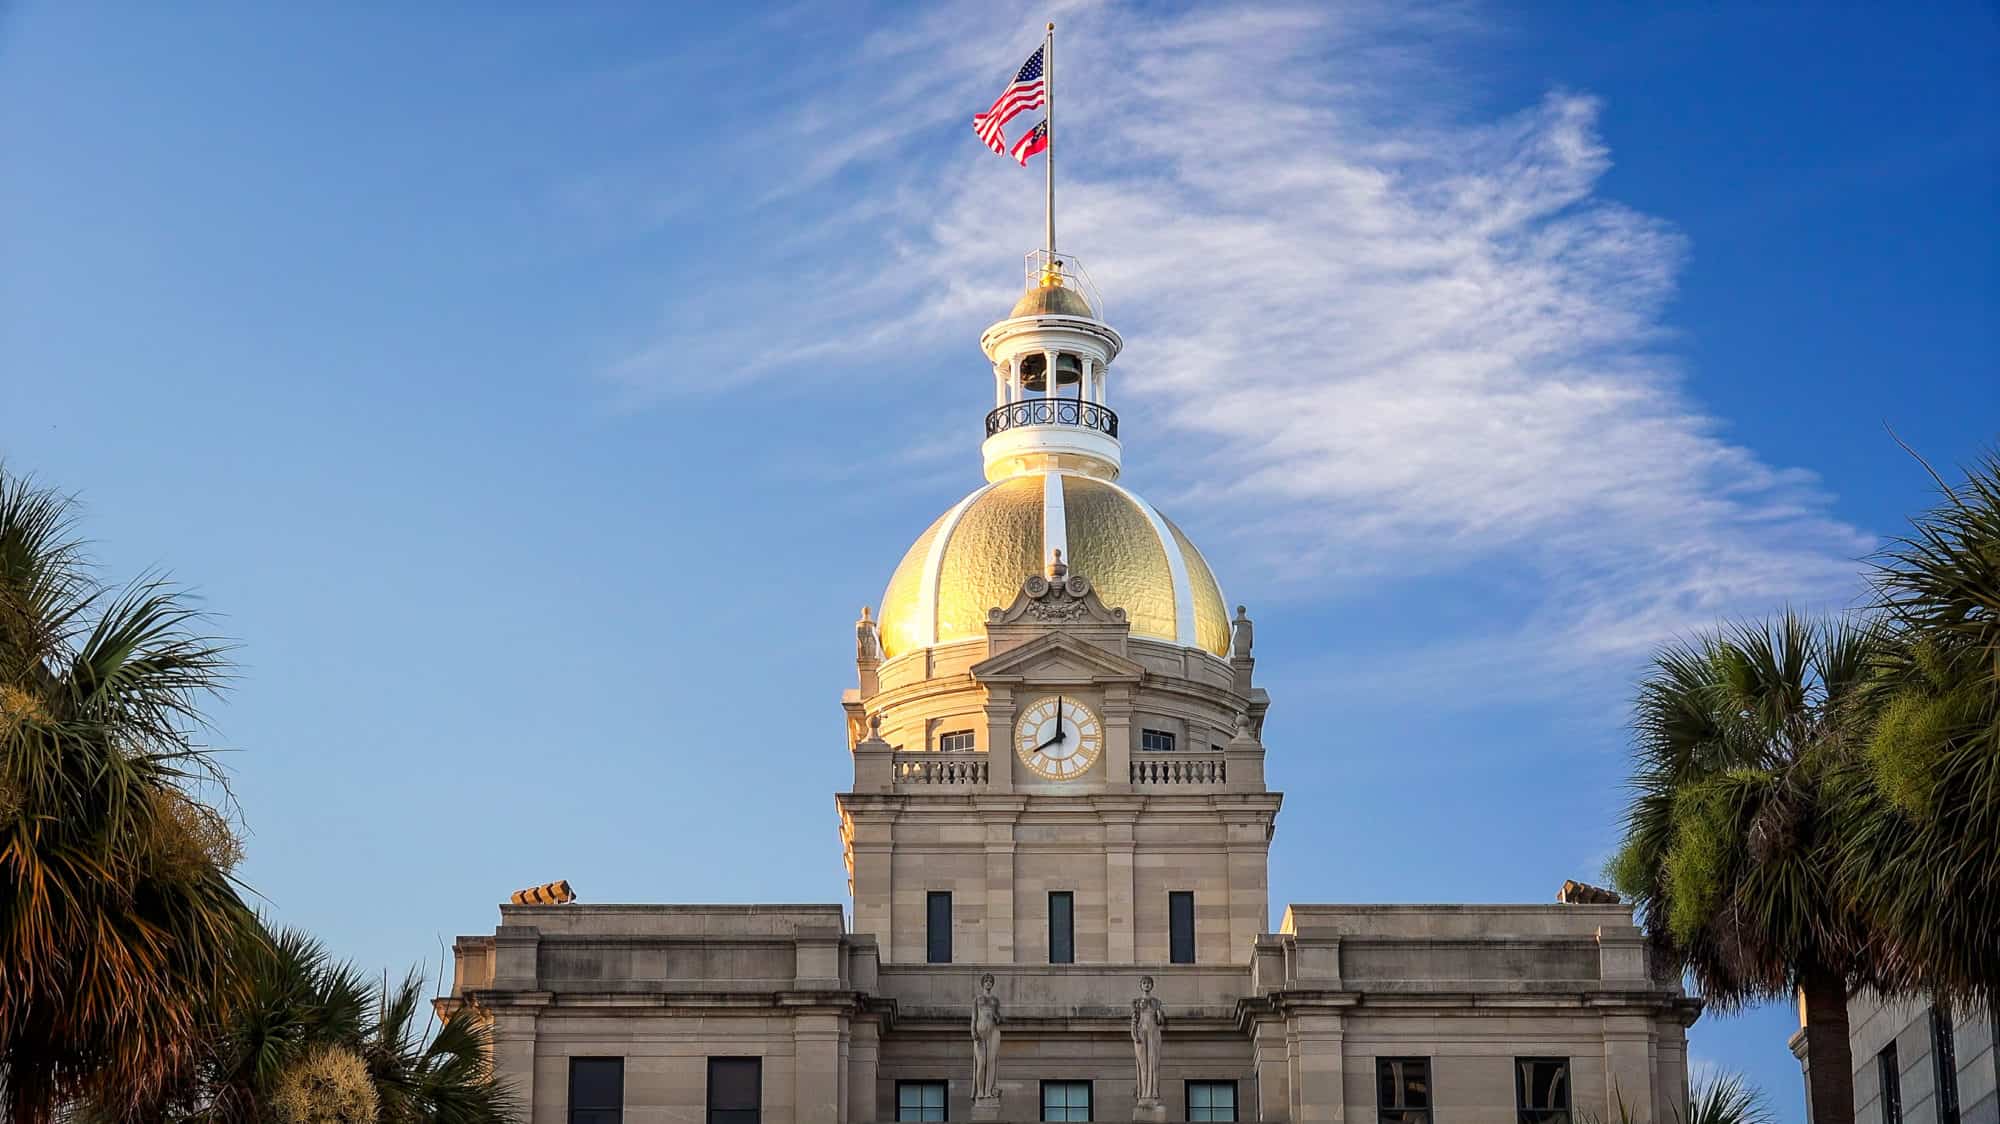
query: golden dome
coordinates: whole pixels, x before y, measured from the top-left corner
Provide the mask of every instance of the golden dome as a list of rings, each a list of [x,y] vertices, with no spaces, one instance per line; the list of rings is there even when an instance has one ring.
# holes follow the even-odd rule
[[[1060,548],[1072,573],[1089,579],[1106,605],[1125,609],[1134,634],[1227,656],[1231,634],[1221,591],[1208,565],[1186,536],[1147,502],[1111,481],[1064,472],[1020,474],[989,484],[971,494],[933,522],[906,553],[886,588],[878,620],[884,654],[891,657],[926,647],[982,637],[988,608],[1009,606],[1026,577],[1043,572],[1051,550]]]
[[[1015,305],[1008,318],[1016,318],[1043,315],[1061,315],[1094,319],[1095,315],[1084,297],[1074,289],[1057,284],[1046,284],[1028,290]]]

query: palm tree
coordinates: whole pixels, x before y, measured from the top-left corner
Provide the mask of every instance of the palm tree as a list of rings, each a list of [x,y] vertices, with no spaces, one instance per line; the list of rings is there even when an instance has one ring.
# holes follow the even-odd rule
[[[239,953],[262,936],[229,873],[241,850],[228,822],[199,797],[222,782],[208,750],[193,741],[201,702],[227,674],[224,648],[193,630],[197,617],[176,590],[155,578],[113,591],[97,580],[73,531],[74,501],[0,470],[0,1113],[20,1124],[40,1124],[66,1103],[84,1097],[129,1108],[157,1095],[195,1061],[196,1032],[237,983]]]
[[[248,998],[234,1009],[227,1023],[210,1031],[209,1063],[200,1083],[181,1098],[188,1106],[181,1114],[193,1124],[262,1124],[273,1119],[291,1124],[351,1119],[376,1124],[497,1124],[510,1119],[514,1106],[489,1065],[489,1035],[470,1010],[438,1023],[430,1017],[422,975],[413,971],[397,985],[371,983],[350,964],[334,961],[317,941],[293,929],[272,934],[267,951],[256,959]]]
[[[1635,764],[1624,842],[1611,870],[1617,886],[1638,904],[1650,938],[1691,973],[1704,998],[1719,1009],[1800,992],[1805,1002],[1810,1094],[1814,1124],[1853,1124],[1846,1000],[1854,987],[1877,982],[1878,959],[1867,928],[1834,890],[1835,862],[1825,806],[1826,774],[1854,754],[1867,729],[1866,686],[1880,638],[1871,628],[1843,622],[1815,624],[1788,613],[1769,623],[1734,627],[1663,652],[1641,685],[1634,720]]]
[[[2000,456],[1988,454],[1959,489],[1940,484],[1945,497],[1886,550],[1873,577],[1877,607],[1893,640],[1882,660],[1880,716],[1864,757],[1842,776],[1840,885],[1898,953],[1896,959],[1909,970],[1900,983],[1948,998],[1991,1001],[2000,991]]]

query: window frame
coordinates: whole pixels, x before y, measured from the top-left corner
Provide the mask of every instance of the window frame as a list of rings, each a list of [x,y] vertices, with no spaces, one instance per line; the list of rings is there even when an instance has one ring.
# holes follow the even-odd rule
[[[706,1060],[706,1083],[704,1092],[705,1120],[708,1124],[762,1124],[762,1055],[709,1055]],[[752,1108],[716,1106],[716,1074],[719,1063],[729,1065],[747,1063],[754,1076],[756,1103]]]
[[[1047,1114],[1049,1110],[1048,1095],[1051,1086],[1082,1087],[1085,1093],[1084,1116],[1082,1120],[1087,1122],[1095,1119],[1094,1081],[1087,1079],[1042,1079],[1039,1084],[1038,1111],[1038,1120],[1046,1123],[1052,1120]],[[1066,1112],[1063,1121],[1073,1120]],[[1076,1106],[1064,1105],[1065,1110]]]
[[[1571,1057],[1528,1055],[1514,1057],[1517,1121],[1521,1124],[1572,1124],[1574,1117],[1574,1105],[1571,1085],[1573,1078],[1573,1062]],[[1553,1063],[1562,1069],[1562,1107],[1535,1107],[1528,1103],[1529,1093],[1523,1064]]]
[[[624,1080],[625,1057],[606,1055],[573,1055],[568,1058],[568,1082],[566,1091],[565,1120],[572,1124],[578,1124],[578,1113],[612,1113],[612,1122],[622,1122],[624,1102]],[[577,1076],[579,1063],[616,1063],[618,1082],[617,1102],[613,1105],[578,1105],[577,1100]],[[589,1119],[591,1124],[599,1124],[599,1118],[593,1115]]]
[[[936,744],[939,752],[976,752],[976,735],[972,728],[943,731],[938,732]],[[948,745],[947,741],[954,738],[963,738],[963,745]]]
[[[1400,1124],[1408,1124],[1412,1115],[1421,1116],[1421,1124],[1429,1124],[1433,1121],[1436,1101],[1434,1066],[1431,1056],[1377,1056],[1375,1071],[1377,1124],[1384,1124],[1391,1119],[1388,1114],[1395,1113]],[[1399,1064],[1406,1065],[1419,1062],[1423,1067],[1426,1103],[1421,1107],[1384,1104],[1385,1067]],[[1520,1094],[1517,1090],[1517,1108]]]
[[[1960,1124],[1962,1113],[1957,1076],[1955,1032],[1949,1007],[1935,1003],[1930,1009],[1929,1015],[1935,1111],[1938,1124]]]
[[[953,962],[953,904],[951,891],[932,890],[926,892],[926,964],[949,964]],[[942,902],[942,927],[939,926],[938,908]]]
[[[918,1104],[917,1109],[919,1115],[915,1117],[904,1117],[903,1092],[906,1088],[918,1089],[935,1088],[943,1093],[940,1103],[941,1115],[934,1119],[941,1121],[949,1121],[949,1106],[950,1102],[949,1081],[945,1079],[898,1079],[895,1083],[896,1100],[895,1109],[895,1120],[899,1123],[912,1120],[921,1122],[929,1119],[921,1115],[929,1106]]]
[[[1177,738],[1173,731],[1141,727],[1140,751],[1145,752],[1175,752],[1177,747]],[[1149,745],[1147,741],[1156,739],[1165,744]]]
[[[1233,1124],[1241,1119],[1240,1083],[1234,1079],[1208,1078],[1186,1079],[1183,1084],[1184,1117],[1190,1122],[1201,1121],[1221,1122],[1225,1124]],[[1193,1103],[1195,1088],[1217,1089],[1226,1087],[1230,1093],[1229,1114],[1226,1118],[1207,1115],[1199,1118],[1195,1116],[1196,1107]],[[1206,1107],[1212,1115],[1216,1107],[1211,1105]]]
[[[1048,891],[1048,961],[1052,964],[1074,964],[1075,958],[1074,891]],[[1062,926],[1057,925],[1057,908],[1058,899],[1062,901],[1063,911]],[[1058,956],[1058,935],[1062,938],[1061,943],[1062,956]]]
[[[1900,1062],[1896,1041],[1892,1040],[1876,1054],[1878,1083],[1880,1088],[1879,1098],[1883,1115],[1883,1124],[1902,1124],[1903,1119],[1900,1077]]]
[[[1196,924],[1195,896],[1193,891],[1168,891],[1169,962],[1176,964],[1193,964],[1197,962],[1198,946]],[[1185,905],[1186,927],[1185,956],[1183,952],[1182,930],[1179,922],[1179,908],[1184,901]]]

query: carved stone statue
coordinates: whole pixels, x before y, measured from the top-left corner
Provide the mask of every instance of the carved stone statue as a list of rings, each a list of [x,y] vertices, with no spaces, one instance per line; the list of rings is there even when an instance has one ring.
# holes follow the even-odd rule
[[[856,658],[859,663],[879,662],[881,654],[877,623],[872,619],[869,607],[863,605],[860,618],[856,623]]]
[[[1252,655],[1254,641],[1254,627],[1252,622],[1247,616],[1246,607],[1239,604],[1236,608],[1236,616],[1232,622],[1232,640],[1231,655],[1242,657]]]
[[[1142,995],[1132,1001],[1131,1029],[1136,1061],[1136,1100],[1140,1109],[1152,1109],[1160,1104],[1160,1069],[1163,1031],[1166,1024],[1163,1006],[1160,1001],[1152,996],[1155,980],[1150,975],[1140,978]]]
[[[1000,1001],[993,995],[994,977],[988,972],[980,980],[981,992],[974,998],[971,1025],[974,1059],[973,1095],[975,1100],[997,1101],[1000,1095],[997,1067],[1001,1036]]]

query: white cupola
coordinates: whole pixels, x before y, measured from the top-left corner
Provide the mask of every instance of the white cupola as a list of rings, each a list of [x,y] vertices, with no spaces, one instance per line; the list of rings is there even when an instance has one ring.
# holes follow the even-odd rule
[[[986,478],[992,482],[1031,472],[1066,471],[1109,480],[1119,476],[1121,460],[1117,415],[1107,406],[1107,368],[1122,348],[1122,337],[1100,318],[1102,304],[1079,262],[1067,256],[1037,250],[1027,257],[1027,290],[1006,318],[990,326],[981,337],[982,348],[994,365],[995,407],[987,416],[983,452]]]

